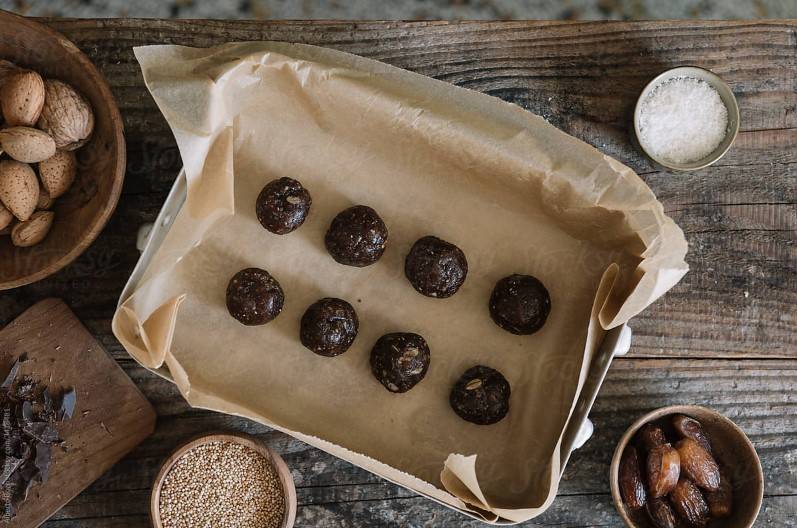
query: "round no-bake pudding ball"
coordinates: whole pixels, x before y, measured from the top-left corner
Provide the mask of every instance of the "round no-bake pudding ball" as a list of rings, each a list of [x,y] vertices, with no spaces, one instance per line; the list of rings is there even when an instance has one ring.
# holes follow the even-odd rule
[[[313,203],[309,192],[296,180],[286,177],[282,177],[269,182],[261,191],[256,202],[256,215],[262,226],[272,233],[283,235],[293,231],[303,224]]]
[[[332,357],[342,354],[351,346],[357,335],[359,326],[359,321],[353,306],[344,300],[336,298],[324,298],[309,306],[302,317],[300,325],[300,342],[307,348],[317,354],[328,357]]]
[[[416,291],[426,296],[438,298],[447,298],[455,294],[464,282],[468,271],[468,265],[465,255],[459,247],[434,236],[425,236],[415,242],[405,260],[405,275]]]
[[[374,263],[381,257],[384,252],[388,237],[388,228],[373,208],[363,205],[356,205],[341,212],[333,219],[325,237],[325,246],[335,261],[341,264],[358,267],[363,267]]]
[[[509,410],[510,385],[504,376],[496,370],[485,366],[476,366],[467,370],[454,385],[450,394],[450,404],[453,410],[464,420],[480,425],[488,425],[496,423],[505,417]]]
[[[279,282],[266,271],[258,268],[247,268],[238,272],[230,279],[226,292],[226,305],[229,312],[232,316],[244,325],[253,326],[265,324],[276,318],[281,312],[284,302],[284,294]]]
[[[489,301],[489,309],[491,317],[498,326],[516,335],[527,335],[535,333],[543,326],[549,314],[551,305],[549,293],[542,283],[533,276],[515,274],[497,281]]]
[[[430,350],[425,340],[420,335],[412,333],[392,333],[381,336],[377,341],[372,350],[370,359],[372,372],[378,381],[390,392],[401,393],[408,391],[423,379],[429,367],[430,361]]]

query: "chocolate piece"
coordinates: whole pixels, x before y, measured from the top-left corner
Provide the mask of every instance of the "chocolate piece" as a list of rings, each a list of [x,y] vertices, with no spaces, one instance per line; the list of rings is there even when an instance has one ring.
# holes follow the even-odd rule
[[[371,351],[370,361],[373,374],[387,390],[397,393],[402,393],[408,391],[424,378],[430,363],[430,350],[424,339],[419,335],[412,333],[390,333],[379,338]]]
[[[502,419],[509,412],[510,385],[504,376],[496,370],[485,366],[476,366],[467,370],[454,385],[450,394],[450,404],[453,410],[464,420],[480,425],[488,425],[496,423]]]
[[[300,332],[300,340],[305,347],[319,355],[330,357],[336,356],[343,353],[350,347],[357,335],[359,324],[358,317],[352,305],[342,299],[332,298],[324,298],[309,306],[301,319]]]
[[[267,271],[257,268],[246,268],[235,274],[230,280],[226,292],[226,305],[229,313],[241,323],[249,326],[266,324],[278,316],[282,309],[284,302],[284,293],[278,282]]]
[[[286,177],[273,180],[265,185],[258,197],[256,203],[256,215],[262,226],[274,234],[283,235],[289,233],[301,226],[309,212],[312,202],[309,192],[296,180]]]
[[[388,230],[385,224],[379,216],[372,208],[362,205],[357,205],[340,212],[333,220],[325,236],[325,245],[331,256],[339,263],[350,266],[361,267],[367,266],[377,261],[384,252],[388,236]]]
[[[468,265],[464,253],[457,246],[433,236],[425,236],[415,242],[405,260],[405,275],[415,289],[420,293],[426,296],[440,298],[446,298],[455,294],[464,282],[468,271]]]
[[[20,364],[27,359],[20,355],[0,387],[0,422],[2,437],[0,448],[0,518],[6,522],[11,521],[35,484],[48,480],[52,456],[52,448],[63,444],[58,432],[58,425],[73,414],[75,403],[75,390],[67,389],[60,398],[61,403],[56,409],[48,388],[29,376],[19,377]]]
[[[500,327],[516,335],[526,335],[533,334],[541,328],[546,320],[550,311],[550,299],[548,291],[538,279],[528,275],[513,274],[498,281],[493,290],[489,303],[490,314],[495,323]]]

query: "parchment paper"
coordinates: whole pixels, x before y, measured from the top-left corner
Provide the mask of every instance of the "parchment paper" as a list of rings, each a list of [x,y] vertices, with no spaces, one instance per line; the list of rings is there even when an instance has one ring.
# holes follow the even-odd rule
[[[172,128],[183,157],[188,184],[188,200],[135,290],[121,301],[113,323],[114,333],[135,359],[150,369],[166,370],[191,405],[253,418],[453,507],[477,513],[488,521],[529,519],[541,513],[555,497],[560,473],[560,441],[592,359],[607,329],[624,323],[673,286],[687,272],[685,238],[635,172],[520,108],[497,99],[356,56],[310,46],[263,42],[231,44],[205,50],[166,45],[135,48],[148,87]],[[463,288],[448,300],[419,295],[403,277],[403,259],[414,240],[431,233],[460,246],[469,260],[469,274]],[[374,207],[389,226],[389,243],[382,260],[364,269],[335,263],[324,248],[323,236],[334,214],[355,203]],[[490,319],[486,304],[495,281],[514,272],[537,276],[551,292],[552,313],[542,330],[531,336],[516,336],[499,329]],[[423,335],[432,350],[427,378],[406,394],[390,394],[374,379],[369,368],[369,350],[380,334],[405,330]],[[448,406],[450,386],[466,369],[478,363],[498,368],[512,387],[509,416],[494,426],[477,426],[461,420]],[[361,331],[350,351],[336,358],[322,358],[301,347],[298,338],[299,319],[308,305],[326,295],[349,300],[360,315]],[[264,268],[278,279],[287,295],[284,311],[273,323],[245,328],[227,314],[224,301],[225,288],[232,274],[249,265]],[[265,183],[282,175],[299,179],[313,196],[312,210],[305,224],[293,234],[278,237],[261,228],[254,214],[255,198]]]

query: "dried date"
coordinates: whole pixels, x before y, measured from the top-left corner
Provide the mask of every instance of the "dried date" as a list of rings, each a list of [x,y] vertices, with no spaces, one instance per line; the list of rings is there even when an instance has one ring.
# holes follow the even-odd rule
[[[680,458],[678,453],[669,443],[654,447],[649,453],[646,461],[648,490],[652,498],[657,498],[662,497],[669,493],[674,487],[678,481],[680,474]]]
[[[720,482],[718,490],[705,492],[705,496],[709,509],[710,514],[712,518],[726,518],[730,516],[732,511],[732,482],[730,474],[725,468],[720,468]]]
[[[678,521],[671,506],[665,498],[656,498],[648,500],[647,504],[647,513],[653,525],[657,528],[676,528],[678,525]]]
[[[692,481],[687,478],[681,478],[673,489],[670,495],[670,500],[675,510],[680,517],[689,527],[700,528],[705,526],[709,519],[709,508],[700,490]]]
[[[653,424],[647,423],[638,431],[638,439],[643,448],[647,451],[650,451],[656,447],[666,444],[667,440],[661,428]]]
[[[715,491],[719,489],[720,479],[719,467],[711,455],[697,442],[690,438],[684,438],[675,445],[680,459],[682,473],[702,488],[711,491]]]
[[[690,438],[700,444],[709,454],[713,454],[711,444],[708,436],[698,421],[688,416],[681,414],[677,414],[673,416],[672,423],[678,433],[685,438]]]
[[[646,501],[646,493],[642,478],[641,469],[636,448],[630,444],[625,448],[620,461],[618,478],[621,494],[627,507],[632,510],[637,510],[643,507]]]

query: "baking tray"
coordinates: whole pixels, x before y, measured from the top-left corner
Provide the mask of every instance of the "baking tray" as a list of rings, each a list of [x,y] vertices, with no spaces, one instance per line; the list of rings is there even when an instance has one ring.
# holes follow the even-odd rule
[[[588,416],[613,358],[627,353],[631,344],[632,330],[625,324],[607,332],[599,350],[589,368],[583,388],[578,398],[571,418],[565,428],[561,453],[561,472],[564,472],[566,464],[574,450],[583,446],[592,435],[594,427]],[[174,220],[186,201],[187,193],[187,182],[184,170],[181,169],[154,223],[148,223],[138,227],[137,246],[141,255],[120,297],[118,307],[122,304],[136,288],[144,272],[168,233]],[[158,374],[171,381],[171,376],[166,367],[157,370]],[[474,519],[485,522],[481,518],[466,510],[455,509]],[[494,524],[507,525],[514,525],[519,523],[500,519]],[[447,507],[452,507],[424,494],[420,494]],[[383,475],[377,475],[388,480]]]

